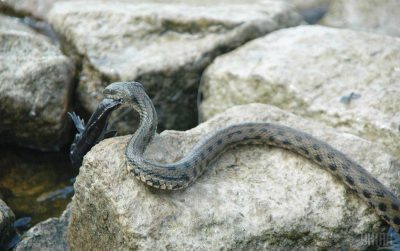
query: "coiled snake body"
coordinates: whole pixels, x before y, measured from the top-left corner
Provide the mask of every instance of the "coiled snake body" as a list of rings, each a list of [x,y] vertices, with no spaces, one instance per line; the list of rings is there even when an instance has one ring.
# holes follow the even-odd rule
[[[387,188],[358,164],[336,149],[306,133],[281,125],[269,123],[246,123],[234,125],[217,131],[201,141],[183,158],[177,162],[170,164],[163,164],[153,163],[145,159],[143,154],[148,144],[156,133],[157,123],[157,117],[155,109],[150,99],[145,92],[143,87],[140,83],[130,82],[120,82],[109,85],[104,91],[104,95],[108,98],[117,100],[121,103],[129,105],[140,113],[140,123],[139,127],[130,140],[126,149],[126,156],[129,162],[128,167],[135,177],[150,186],[162,189],[173,190],[185,188],[196,180],[205,170],[209,162],[227,148],[240,143],[262,143],[286,149],[301,155],[317,164],[342,180],[348,187],[354,191],[371,206],[375,209],[377,213],[399,233],[400,225],[400,200]]]

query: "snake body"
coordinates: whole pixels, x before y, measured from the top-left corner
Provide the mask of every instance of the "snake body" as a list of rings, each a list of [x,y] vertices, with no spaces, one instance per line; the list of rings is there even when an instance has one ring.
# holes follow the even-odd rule
[[[151,100],[146,94],[142,85],[135,82],[119,82],[109,85],[104,91],[104,95],[108,98],[117,100],[123,104],[129,105],[140,113],[140,122],[139,127],[128,143],[125,153],[128,161],[128,169],[137,178],[148,185],[160,189],[173,190],[185,188],[195,181],[206,169],[208,165],[215,157],[226,149],[235,145],[245,143],[266,144],[290,150],[314,162],[344,182],[350,189],[354,191],[366,202],[375,209],[377,213],[399,233],[400,225],[400,200],[386,187],[359,165],[344,154],[326,143],[306,133],[281,125],[270,123],[246,123],[234,125],[217,131],[199,142],[185,157],[175,163],[167,164],[154,163],[145,159],[143,155],[147,146],[156,132],[157,124],[157,115]]]

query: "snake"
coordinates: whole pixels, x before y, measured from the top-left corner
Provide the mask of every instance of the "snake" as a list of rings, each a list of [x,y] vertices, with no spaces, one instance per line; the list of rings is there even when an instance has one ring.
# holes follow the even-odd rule
[[[219,129],[202,139],[190,150],[188,154],[176,162],[167,164],[155,163],[145,158],[144,153],[157,131],[157,114],[154,106],[150,98],[146,93],[143,85],[137,82],[117,82],[109,85],[104,89],[103,93],[106,99],[115,100],[116,104],[123,106],[129,106],[138,112],[140,116],[139,126],[128,142],[125,150],[128,172],[145,184],[158,189],[169,190],[176,190],[186,188],[202,175],[214,159],[224,151],[239,144],[264,144],[285,149],[300,155],[315,163],[343,182],[349,189],[353,191],[370,206],[375,209],[376,213],[398,233],[400,233],[400,199],[359,164],[337,149],[307,133],[283,125],[272,123],[258,123],[248,122],[232,125]]]

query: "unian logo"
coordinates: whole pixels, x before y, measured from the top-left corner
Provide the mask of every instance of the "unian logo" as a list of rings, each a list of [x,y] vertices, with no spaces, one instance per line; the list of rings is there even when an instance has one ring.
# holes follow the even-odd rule
[[[362,241],[368,246],[376,247],[378,251],[379,250],[400,250],[400,236],[394,231],[391,227],[387,233],[374,233],[366,234],[362,235]]]

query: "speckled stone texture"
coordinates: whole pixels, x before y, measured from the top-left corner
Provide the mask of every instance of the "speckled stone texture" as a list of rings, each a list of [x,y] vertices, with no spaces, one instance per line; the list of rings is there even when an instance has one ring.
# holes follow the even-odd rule
[[[74,73],[74,66],[70,60],[62,54],[58,48],[50,43],[47,38],[34,32],[13,18],[0,16],[0,112],[1,116],[0,123],[0,143],[5,143],[43,150],[56,150],[66,143],[66,118],[66,113],[69,103]]]
[[[239,46],[245,42],[280,28],[297,25],[302,21],[299,15],[284,2],[274,1],[255,3],[221,3],[211,4],[201,1],[190,1],[190,3],[141,3],[119,2],[74,1],[70,2],[56,3],[49,14],[49,21],[60,36],[66,52],[82,64],[81,78],[77,90],[77,96],[83,107],[92,113],[102,98],[102,89],[111,82],[133,80],[143,83],[154,103],[159,116],[159,128],[187,129],[197,124],[196,101],[197,90],[202,71],[217,56]],[[129,125],[119,128],[120,133],[131,130],[134,119],[126,119]]]
[[[301,26],[278,31],[250,42],[234,51],[219,57],[208,67],[203,76],[202,86],[203,100],[200,108],[203,119],[207,119],[220,112],[235,105],[257,102],[272,104],[296,114],[315,119],[342,130],[382,144],[391,153],[400,158],[400,78],[400,40],[396,38],[361,32],[316,26]]]
[[[365,1],[359,0],[332,0],[332,1],[329,11],[321,22],[322,24],[330,26],[350,29],[366,31],[399,37],[400,35],[400,1],[396,0],[369,0]]]
[[[13,223],[15,219],[15,216],[11,209],[10,209],[4,201],[0,199],[0,247],[1,249],[2,245],[5,245],[8,240],[8,239],[13,232]]]
[[[341,248],[359,250],[371,244],[362,235],[378,233],[382,230],[381,223],[373,209],[369,208],[353,193],[345,189],[342,183],[308,160],[284,150],[261,145],[238,146],[222,154],[204,175],[185,191],[167,192],[148,188],[127,172],[127,165],[124,153],[129,135],[101,141],[86,156],[75,184],[75,193],[68,235],[70,247],[76,250],[262,250],[303,250],[307,248],[330,249]],[[319,123],[307,120],[268,105],[252,104],[235,107],[189,131],[165,131],[154,139],[145,153],[147,158],[160,163],[173,162],[184,156],[198,140],[213,131],[231,124],[247,121],[260,122],[276,122],[308,132],[340,149],[361,164],[390,188],[400,187],[399,172],[395,172],[400,166],[398,161],[383,151],[375,144],[355,136],[334,130]],[[399,189],[393,191],[399,193]]]

